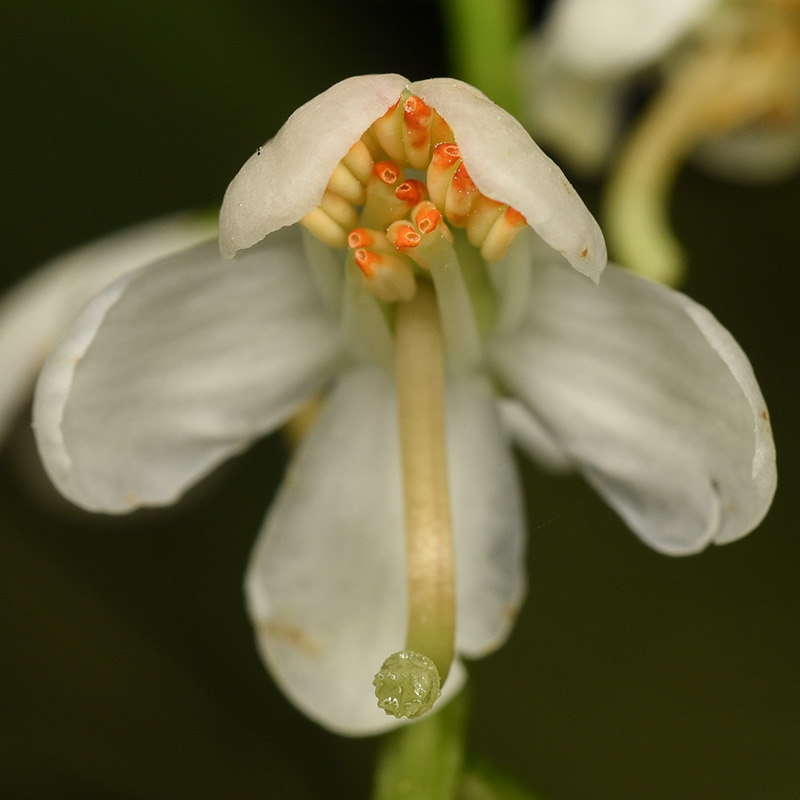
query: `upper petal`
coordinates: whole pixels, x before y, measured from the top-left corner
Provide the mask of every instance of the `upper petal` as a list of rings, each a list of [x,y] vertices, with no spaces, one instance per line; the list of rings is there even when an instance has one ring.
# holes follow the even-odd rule
[[[126,272],[215,236],[217,228],[216,221],[209,216],[197,214],[176,214],[129,228],[98,240],[51,261],[14,287],[0,302],[0,384],[0,440],[23,404],[31,395],[36,378],[50,351],[67,326],[91,296]]]
[[[598,225],[562,172],[542,151],[517,120],[472,86],[453,79],[433,79],[415,83],[411,87],[424,101],[434,107],[451,126],[470,176],[482,193],[491,198],[508,204],[524,215],[529,225],[554,249],[565,256],[575,269],[597,281],[606,261],[605,243]]]
[[[53,482],[69,499],[91,510],[125,512],[139,506],[168,503],[224,459],[284,420],[302,399],[326,382],[339,349],[336,327],[323,311],[304,261],[297,230],[279,233],[233,264],[222,259],[214,242],[203,244],[128,275],[101,293],[86,307],[50,355],[37,385],[34,407],[34,425],[41,456]]]
[[[311,718],[335,732],[350,735],[369,735],[397,726],[398,721],[378,708],[371,681],[386,657],[404,648],[406,625],[406,593],[403,521],[394,384],[390,377],[376,367],[350,373],[334,388],[322,415],[297,452],[251,556],[246,579],[246,594],[260,652],[276,681],[291,700]],[[454,668],[444,685],[450,695],[459,689],[464,679],[463,669]]]
[[[297,109],[273,138],[248,159],[227,189],[220,213],[220,249],[229,258],[239,249],[250,247],[275,230],[298,221],[318,204],[337,164],[371,124],[396,102],[408,81],[400,75],[385,74],[352,77],[341,81]]]
[[[522,330],[493,341],[490,356],[500,376],[560,442],[589,480],[642,538],[657,549],[674,554],[698,551],[710,542],[723,543],[743,536],[759,523],[769,508],[776,485],[775,454],[766,406],[746,356],[731,336],[708,311],[680,293],[617,269],[608,269],[598,288],[583,282],[557,263],[537,265],[527,323]]]
[[[720,0],[557,0],[544,25],[543,34],[548,46],[557,57],[574,68],[596,76],[618,76],[635,71],[658,60],[670,47],[708,12]]]

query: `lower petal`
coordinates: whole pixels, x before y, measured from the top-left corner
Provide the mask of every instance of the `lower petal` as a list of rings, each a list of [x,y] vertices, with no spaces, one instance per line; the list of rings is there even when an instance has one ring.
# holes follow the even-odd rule
[[[386,657],[404,648],[407,606],[403,511],[395,390],[393,380],[377,368],[349,373],[333,392],[320,419],[298,451],[252,555],[246,581],[248,603],[262,657],[287,696],[310,717],[338,733],[358,735],[377,733],[399,723],[378,709],[371,682]],[[448,384],[447,411],[448,456],[456,554],[457,648],[475,658],[499,646],[507,635],[524,592],[524,534],[520,495],[509,449],[500,430],[492,391],[483,379],[470,378]],[[456,662],[444,684],[444,701],[458,691],[464,680],[463,668]]]
[[[493,341],[490,356],[499,376],[560,443],[587,478],[644,540],[657,549],[672,554],[695,552],[711,542],[724,543],[745,535],[759,523],[771,504],[776,482],[774,447],[765,403],[747,358],[731,336],[708,311],[680,293],[611,267],[596,288],[560,263],[536,265],[527,323],[518,331]]]
[[[392,380],[378,369],[355,371],[341,381],[327,401],[323,414],[298,450],[252,554],[246,577],[246,595],[261,654],[282,691],[308,716],[333,731],[344,735],[370,735],[395,727],[399,722],[378,708],[371,681],[387,656],[403,649],[406,626],[406,595],[402,506],[394,386]],[[451,674],[444,687],[455,692],[464,676]]]

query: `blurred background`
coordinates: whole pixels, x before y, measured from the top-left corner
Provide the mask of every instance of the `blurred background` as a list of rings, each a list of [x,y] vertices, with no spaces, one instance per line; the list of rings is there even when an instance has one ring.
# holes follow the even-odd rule
[[[748,188],[716,180],[687,166],[673,196],[673,223],[692,259],[686,292],[709,307],[735,335],[752,360],[772,414],[779,455],[779,489],[772,511],[757,532],[737,543],[679,560],[647,550],[579,478],[554,478],[520,462],[528,494],[530,591],[512,638],[498,653],[470,667],[474,694],[469,746],[551,800],[800,798],[800,591],[800,521],[797,327],[800,179]],[[82,514],[54,496],[37,469],[26,415],[0,455],[0,796],[10,798],[367,798],[377,741],[341,739],[310,724],[280,694],[257,659],[240,586],[248,553],[286,464],[283,443],[273,436],[223,468],[174,510],[115,519]],[[0,287],[4,289],[52,256],[115,229],[172,211],[217,205],[239,166],[300,104],[346,75],[397,70],[412,79],[448,74],[440,19],[434,2],[190,0],[83,0],[77,3],[31,0],[0,11],[6,36],[0,57],[5,87],[0,135],[4,202]],[[591,209],[598,200],[598,185],[574,181]]]

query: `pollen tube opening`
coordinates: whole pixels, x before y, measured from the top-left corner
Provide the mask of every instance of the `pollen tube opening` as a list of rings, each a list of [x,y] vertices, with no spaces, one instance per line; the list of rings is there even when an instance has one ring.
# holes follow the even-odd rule
[[[455,565],[447,467],[445,431],[445,384],[444,345],[434,288],[424,279],[419,281],[418,289],[411,301],[398,303],[396,309],[396,375],[404,499],[407,580],[408,584],[408,618],[405,651],[425,659],[403,659],[406,666],[417,664],[404,684],[414,692],[430,681],[432,672],[439,673],[428,710],[438,696],[438,683],[445,680],[454,655],[455,627]],[[380,703],[387,713],[395,713],[395,703]],[[390,658],[403,658],[401,653]]]

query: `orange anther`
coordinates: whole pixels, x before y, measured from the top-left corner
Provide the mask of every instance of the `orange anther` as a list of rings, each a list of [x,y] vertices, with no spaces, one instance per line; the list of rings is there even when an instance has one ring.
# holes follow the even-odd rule
[[[436,229],[439,224],[442,220],[443,216],[439,209],[431,203],[421,203],[414,212],[413,219],[418,229],[423,235]]]
[[[456,169],[453,177],[451,185],[453,189],[459,192],[473,192],[478,190],[468,173],[466,168],[462,162]]]
[[[425,184],[419,180],[409,179],[399,185],[395,191],[396,197],[400,200],[409,203],[412,207],[423,200],[427,194]]]
[[[394,246],[401,250],[412,249],[418,246],[421,241],[422,237],[410,224],[401,222],[396,222],[388,229],[387,234]]]
[[[352,249],[367,247],[374,243],[374,237],[370,231],[362,227],[355,228],[349,233],[347,238],[348,246]]]
[[[507,223],[513,226],[527,226],[527,219],[518,211],[510,206],[508,206],[505,211],[505,219]]]
[[[400,178],[401,172],[400,168],[395,162],[388,160],[376,162],[373,168],[373,174],[386,185],[391,186]]]
[[[381,259],[379,255],[363,247],[355,250],[354,255],[355,263],[366,278],[373,278],[375,273],[375,267]]]
[[[443,142],[436,145],[434,149],[433,159],[439,168],[446,168],[452,166],[461,158],[461,154],[460,150],[456,144],[452,142]]]
[[[414,148],[428,148],[430,139],[430,129],[433,110],[418,97],[412,96],[406,99],[403,107],[406,132],[410,145]]]

